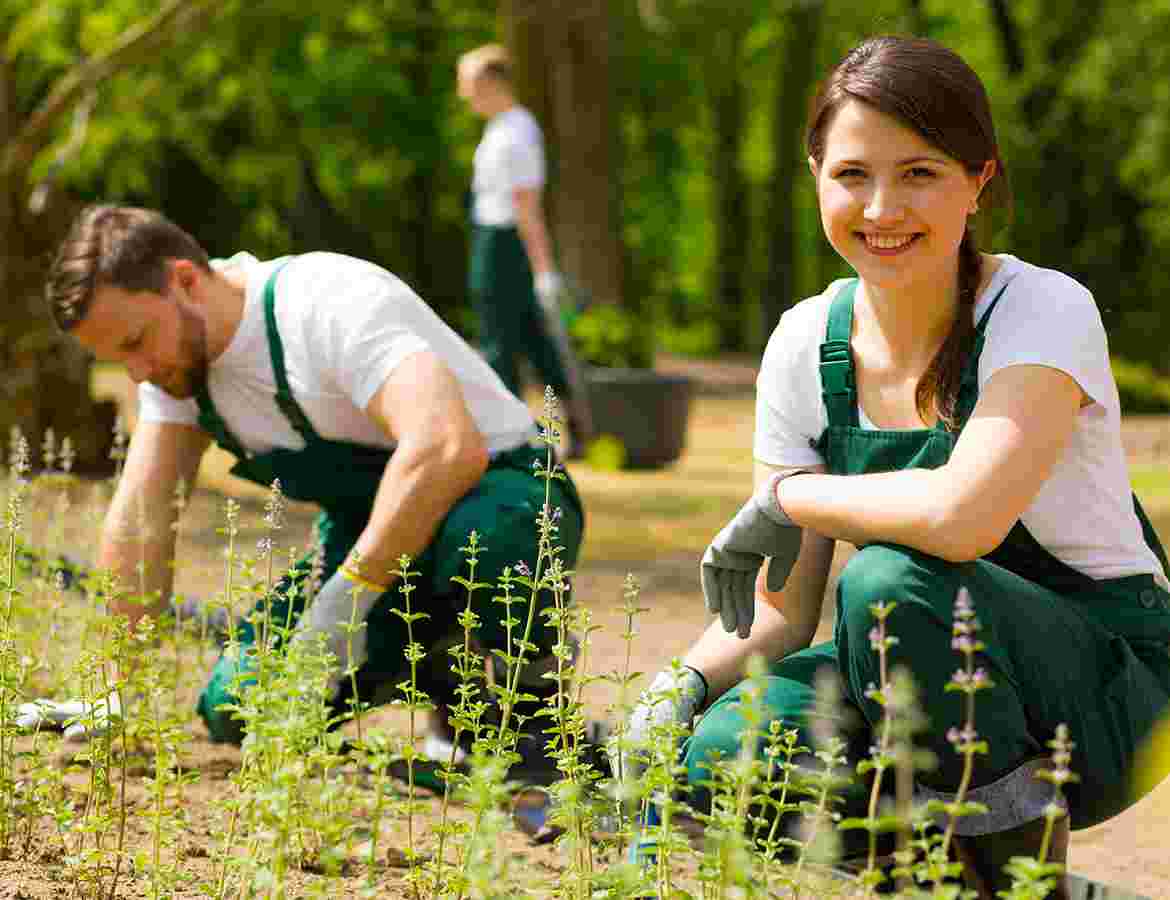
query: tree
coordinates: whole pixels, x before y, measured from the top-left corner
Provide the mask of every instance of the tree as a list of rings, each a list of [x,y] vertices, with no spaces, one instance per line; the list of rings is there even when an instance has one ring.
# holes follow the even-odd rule
[[[17,427],[34,443],[50,427],[58,437],[69,436],[77,449],[79,468],[102,467],[113,424],[109,407],[98,407],[89,396],[89,360],[75,343],[57,333],[40,298],[47,260],[79,205],[54,182],[53,174],[80,148],[102,82],[149,59],[179,31],[190,28],[211,6],[210,0],[170,0],[156,14],[131,25],[139,12],[132,3],[106,4],[106,26],[117,23],[117,30],[104,41],[83,33],[81,4],[44,4],[28,9],[11,1],[0,7],[5,39],[0,49],[0,295],[5,299],[0,318],[0,427],[6,433]],[[73,130],[37,182],[32,174],[55,141],[60,141],[62,120],[74,110]],[[59,60],[70,57],[62,72]]]
[[[560,267],[598,302],[622,303],[626,298],[619,141],[612,78],[616,16],[611,14],[608,0],[500,0],[505,38],[516,60],[518,98],[533,109],[544,129],[554,174],[548,199]]]

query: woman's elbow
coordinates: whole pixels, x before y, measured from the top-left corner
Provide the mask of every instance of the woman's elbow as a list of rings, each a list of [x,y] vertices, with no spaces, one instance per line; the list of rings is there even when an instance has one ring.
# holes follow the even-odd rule
[[[1006,524],[985,516],[980,517],[954,515],[946,517],[934,530],[936,538],[930,552],[947,562],[962,563],[973,561],[987,555],[1002,543],[1011,527],[1011,523]]]

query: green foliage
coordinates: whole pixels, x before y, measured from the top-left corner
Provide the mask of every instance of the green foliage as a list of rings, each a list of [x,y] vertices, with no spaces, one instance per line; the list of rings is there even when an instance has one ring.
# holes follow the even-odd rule
[[[1161,375],[1148,365],[1128,361],[1114,356],[1111,361],[1113,374],[1118,388],[1122,411],[1126,414],[1161,414],[1170,413],[1170,377]]]
[[[590,365],[608,367],[635,368],[650,368],[653,364],[653,333],[639,317],[627,309],[611,304],[595,304],[576,317],[571,324],[571,336],[580,359]]]

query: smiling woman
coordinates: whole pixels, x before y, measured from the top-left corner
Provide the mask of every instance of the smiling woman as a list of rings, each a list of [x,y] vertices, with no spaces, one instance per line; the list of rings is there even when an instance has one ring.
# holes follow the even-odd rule
[[[1046,847],[1063,863],[1068,829],[1097,824],[1127,807],[1134,753],[1170,699],[1170,586],[1164,552],[1130,488],[1121,436],[1121,413],[1103,326],[1092,295],[1072,278],[1004,254],[980,253],[976,226],[1006,194],[1005,173],[983,84],[958,54],[932,41],[880,36],[857,46],[829,75],[814,102],[807,147],[826,238],[857,273],[786,311],[769,340],[758,376],[754,448],[757,491],[708,546],[700,566],[708,609],[720,616],[688,651],[683,672],[665,671],[654,681],[684,703],[647,695],[629,725],[660,718],[664,701],[681,717],[705,710],[683,755],[695,805],[706,804],[710,754],[735,757],[745,728],[746,660],[755,652],[772,661],[764,691],[765,719],[803,726],[800,742],[810,746],[815,673],[832,670],[858,725],[845,734],[857,763],[877,740],[884,709],[871,688],[900,665],[910,672],[932,726],[923,737],[939,764],[918,777],[921,793],[952,802],[963,792],[988,810],[954,824],[970,884],[988,898],[1007,885],[1003,864]],[[949,687],[958,662],[942,638],[976,614],[981,625],[977,664],[987,681],[978,759],[962,753],[975,728]],[[1052,788],[1033,776],[1048,763],[1047,742],[1063,723],[1076,743],[1071,765],[1082,781],[1068,790],[1068,817],[1050,844],[1044,826]],[[859,547],[839,575],[833,640],[811,647],[836,540]],[[901,643],[874,653],[874,609]],[[864,790],[850,798],[846,816],[875,816]]]

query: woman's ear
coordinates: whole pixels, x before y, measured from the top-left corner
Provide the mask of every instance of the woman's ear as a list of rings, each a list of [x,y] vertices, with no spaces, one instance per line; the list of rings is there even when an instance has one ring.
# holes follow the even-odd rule
[[[808,158],[808,163],[809,169],[814,179],[817,179],[819,175],[819,165],[811,154]]]

